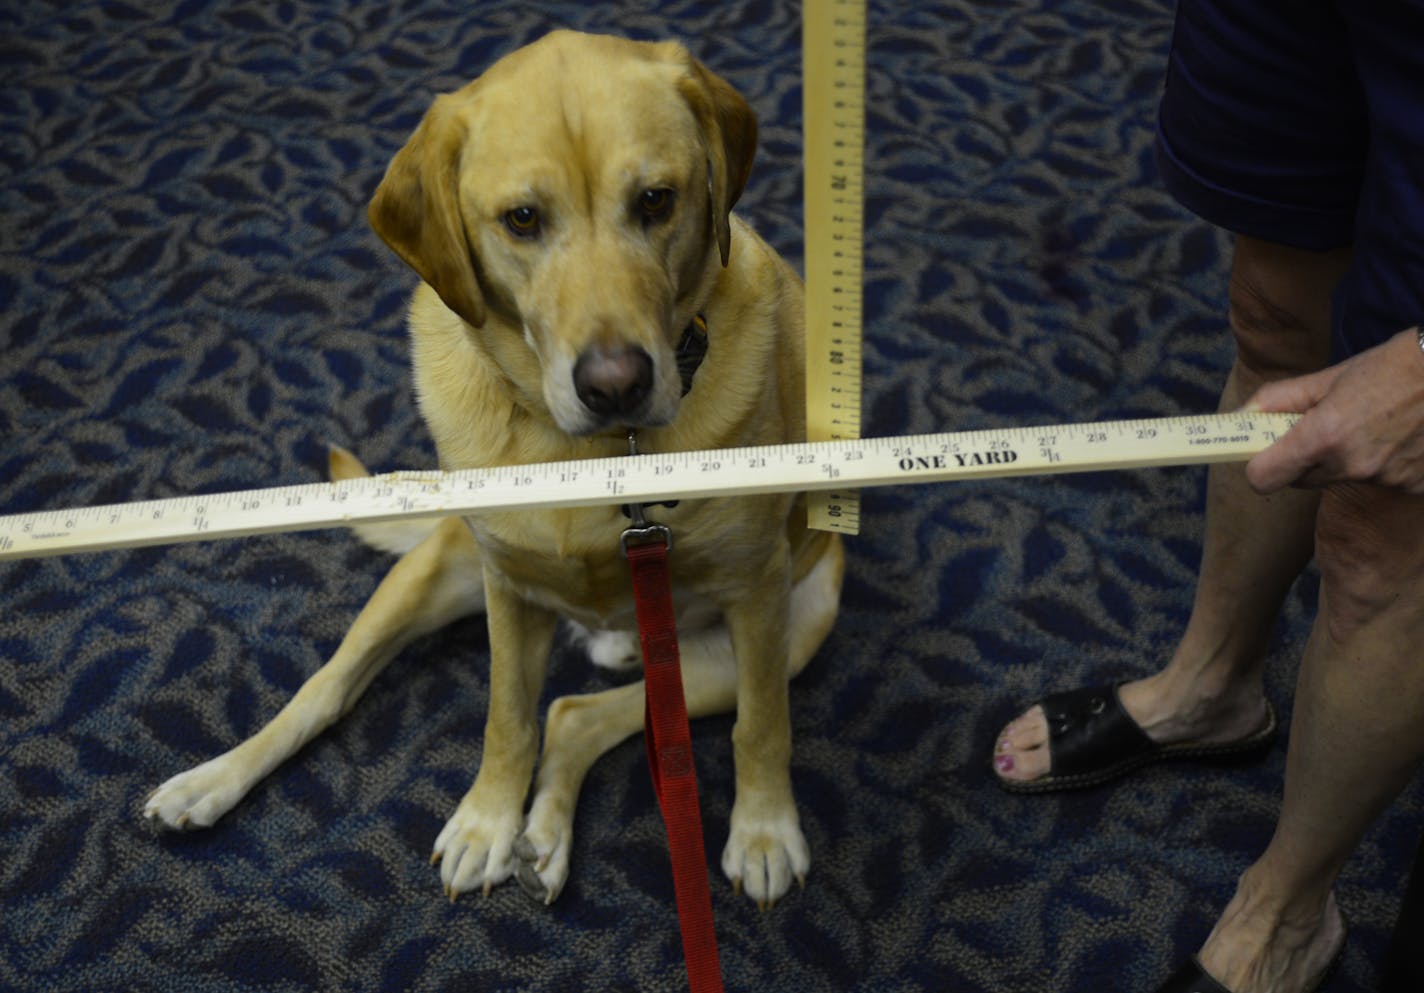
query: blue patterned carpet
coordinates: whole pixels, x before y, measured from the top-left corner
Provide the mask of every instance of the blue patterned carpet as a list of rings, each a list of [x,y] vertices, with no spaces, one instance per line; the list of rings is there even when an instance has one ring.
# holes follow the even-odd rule
[[[555,25],[682,40],[748,96],[763,121],[763,149],[740,211],[792,260],[801,259],[799,22],[795,6],[758,0],[713,4],[292,0],[11,0],[0,12],[0,503],[5,512],[317,480],[329,440],[382,469],[432,464],[432,447],[412,405],[401,309],[415,279],[366,227],[364,203],[430,99]],[[210,833],[159,836],[138,817],[149,788],[252,733],[329,654],[388,563],[339,531],[4,564],[0,573],[0,988],[19,991],[674,991],[684,988],[661,831],[639,741],[626,743],[596,767],[583,793],[571,883],[551,909],[510,887],[449,906],[427,861],[432,841],[477,767],[486,685],[486,632],[477,620],[419,642],[380,679],[350,719],[295,758]],[[1044,690],[1153,671],[1184,624],[1197,561],[1203,472],[1190,468],[869,492],[865,535],[853,541],[843,620],[793,692],[795,780],[814,863],[807,888],[764,915],[717,877],[713,896],[729,990],[1147,991],[1200,940],[1274,825],[1284,748],[1253,767],[1152,772],[1112,788],[1066,797],[1010,798],[992,784],[987,754],[1001,721]],[[1171,20],[1167,0],[943,2],[872,5],[867,236],[866,434],[1208,412],[1230,358],[1223,317],[1226,241],[1168,200],[1151,166],[1151,127]],[[1367,838],[1339,885],[1354,935],[1332,993],[1372,990],[1424,809],[1417,784]],[[731,798],[730,720],[695,727],[710,852],[721,852]],[[1307,576],[1291,599],[1270,661],[1269,690],[1285,716],[1315,587]],[[553,666],[551,693],[601,686],[604,678],[565,650]]]

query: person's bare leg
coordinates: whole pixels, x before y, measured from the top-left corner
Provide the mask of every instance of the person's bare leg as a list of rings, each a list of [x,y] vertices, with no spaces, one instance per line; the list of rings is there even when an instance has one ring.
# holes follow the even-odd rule
[[[1424,759],[1424,666],[1418,648],[1424,641],[1424,499],[1372,488],[1351,486],[1331,489],[1322,500],[1318,538],[1322,579],[1320,610],[1300,669],[1285,780],[1284,800],[1276,831],[1263,856],[1242,875],[1235,895],[1199,955],[1203,968],[1235,993],[1298,993],[1310,989],[1344,939],[1344,926],[1331,892],[1336,877],[1372,821],[1411,779]]]
[[[1165,669],[1144,680],[1125,684],[1119,694],[1126,712],[1158,743],[1232,741],[1260,729],[1265,717],[1262,678],[1265,654],[1277,613],[1292,583],[1310,558],[1317,494],[1292,490],[1264,499],[1249,488],[1241,464],[1214,466],[1209,470],[1203,555],[1192,614],[1180,643]],[[1307,252],[1239,236],[1235,242],[1230,289],[1230,320],[1238,352],[1219,405],[1222,410],[1237,410],[1263,383],[1320,369],[1329,361],[1331,290],[1350,262],[1348,250],[1326,253]],[[998,776],[1026,782],[1044,776],[1050,769],[1047,722],[1036,705],[1002,730],[993,757]]]

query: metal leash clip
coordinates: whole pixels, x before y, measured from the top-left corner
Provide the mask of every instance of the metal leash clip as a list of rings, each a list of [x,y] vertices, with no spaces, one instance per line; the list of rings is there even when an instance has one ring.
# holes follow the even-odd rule
[[[647,520],[644,514],[644,505],[640,503],[632,503],[624,506],[624,512],[631,520],[631,525],[621,533],[620,545],[624,558],[628,557],[630,546],[653,544],[662,544],[669,552],[674,544],[671,530],[665,525]],[[639,455],[635,430],[629,429],[627,436],[630,457]]]

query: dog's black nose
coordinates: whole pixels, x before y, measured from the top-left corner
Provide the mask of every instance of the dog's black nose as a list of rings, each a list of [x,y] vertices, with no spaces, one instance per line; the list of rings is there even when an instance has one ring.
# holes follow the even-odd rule
[[[636,346],[605,347],[593,346],[582,353],[574,364],[573,377],[576,393],[582,403],[595,414],[606,417],[631,413],[641,405],[651,391],[653,383],[653,361],[646,351]]]

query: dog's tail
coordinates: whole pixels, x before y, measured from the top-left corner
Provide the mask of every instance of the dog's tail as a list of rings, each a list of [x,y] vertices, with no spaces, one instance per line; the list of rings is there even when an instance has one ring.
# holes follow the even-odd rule
[[[440,522],[440,518],[415,518],[409,520],[374,523],[356,523],[351,526],[353,531],[367,544],[377,549],[398,555],[402,555],[411,550],[432,533]],[[328,445],[328,471],[330,479],[336,481],[365,477],[371,474],[354,454],[336,445]]]

